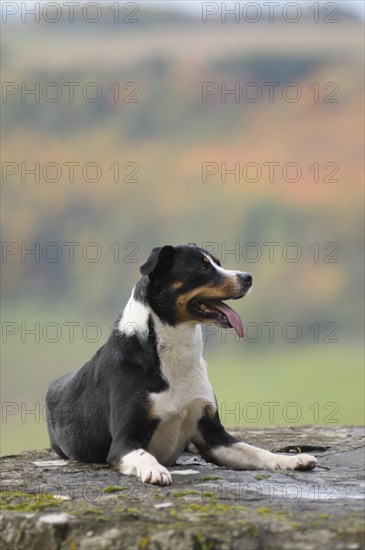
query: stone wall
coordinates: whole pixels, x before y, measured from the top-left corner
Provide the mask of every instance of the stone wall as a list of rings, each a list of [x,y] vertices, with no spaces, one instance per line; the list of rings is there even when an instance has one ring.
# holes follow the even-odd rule
[[[1,459],[2,485],[2,503],[0,545],[6,550],[127,550],[131,549],[152,550],[355,550],[364,549],[364,430],[360,428],[315,426],[304,428],[250,429],[234,433],[242,440],[273,451],[288,452],[302,451],[314,454],[319,461],[319,467],[309,472],[234,471],[207,464],[196,455],[184,454],[172,471],[173,485],[168,487],[144,485],[134,478],[123,476],[101,464],[84,464],[61,460],[50,451],[28,451]]]

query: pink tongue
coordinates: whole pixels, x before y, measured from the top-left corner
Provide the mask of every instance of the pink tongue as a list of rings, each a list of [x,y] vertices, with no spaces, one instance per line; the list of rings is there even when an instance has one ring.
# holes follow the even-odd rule
[[[235,330],[239,337],[244,337],[244,330],[241,318],[236,311],[235,311],[223,302],[207,302],[210,308],[217,310],[223,313],[228,319],[231,325]]]

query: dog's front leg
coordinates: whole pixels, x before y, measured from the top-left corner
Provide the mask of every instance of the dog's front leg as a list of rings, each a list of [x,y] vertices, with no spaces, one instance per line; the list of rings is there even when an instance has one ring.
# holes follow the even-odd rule
[[[198,448],[204,458],[209,461],[221,466],[239,470],[265,469],[272,470],[282,469],[297,470],[310,470],[316,467],[317,461],[315,457],[307,454],[299,454],[291,456],[277,454],[240,442],[232,436],[226,432],[220,421],[218,413],[212,405],[206,405],[203,415],[198,423],[198,429],[196,437],[193,438],[193,442]]]
[[[155,484],[164,486],[172,483],[171,473],[157,461],[155,457],[137,444],[130,442],[127,444],[117,441],[112,444],[107,461],[112,467],[118,470],[121,474],[128,475],[133,475],[139,477],[145,483]]]
[[[159,423],[158,418],[152,418],[142,410],[136,406],[128,411],[128,415],[124,413],[125,408],[118,414],[115,406],[110,419],[110,425],[112,442],[107,459],[108,463],[122,474],[129,475],[134,475],[141,479],[144,483],[148,483],[160,485],[170,485],[172,482],[171,474],[164,466],[160,464],[154,456],[146,450],[148,446],[153,434]]]
[[[140,478],[145,483],[155,484],[164,486],[172,484],[172,480],[170,472],[156,460],[154,456],[143,449],[139,448],[126,454],[121,457],[118,467],[120,473],[128,475],[134,475]]]

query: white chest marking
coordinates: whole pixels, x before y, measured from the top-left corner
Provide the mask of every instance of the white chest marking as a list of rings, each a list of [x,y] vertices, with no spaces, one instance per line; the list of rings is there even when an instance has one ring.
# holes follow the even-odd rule
[[[203,414],[206,404],[215,404],[214,392],[208,380],[206,364],[202,356],[202,337],[200,325],[186,323],[173,327],[162,324],[158,318],[153,314],[162,373],[169,385],[168,389],[159,393],[152,393],[150,397],[152,404],[152,412],[162,420],[149,445],[148,450],[164,464],[169,465],[174,463],[186,444],[196,431],[198,421]]]

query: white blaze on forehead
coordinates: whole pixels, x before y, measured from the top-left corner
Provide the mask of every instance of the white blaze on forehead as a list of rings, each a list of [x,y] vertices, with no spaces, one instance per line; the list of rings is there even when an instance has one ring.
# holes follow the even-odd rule
[[[241,272],[240,271],[234,270],[227,270],[218,265],[210,256],[206,255],[205,256],[209,262],[215,269],[215,270],[223,275],[228,276],[234,276]]]
[[[118,325],[119,331],[130,336],[137,333],[142,337],[146,337],[148,333],[148,320],[150,313],[150,308],[144,304],[138,301],[134,297],[134,288],[131,295],[131,296],[124,309]]]

